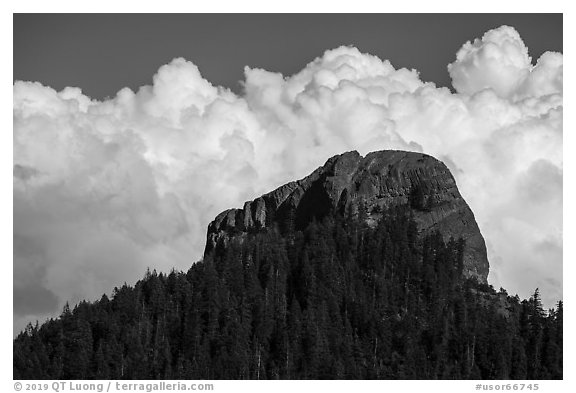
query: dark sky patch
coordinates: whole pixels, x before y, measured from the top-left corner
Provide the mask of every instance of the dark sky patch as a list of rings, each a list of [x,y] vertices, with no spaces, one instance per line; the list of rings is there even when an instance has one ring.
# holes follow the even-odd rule
[[[506,24],[514,26],[523,38],[534,61],[546,50],[562,51],[562,14],[280,14],[127,14],[15,14],[14,19],[14,80],[38,81],[59,90],[67,86],[81,87],[84,93],[98,99],[114,96],[119,89],[126,86],[136,89],[151,82],[150,78],[159,67],[175,57],[183,57],[195,63],[208,81],[240,92],[244,65],[282,73],[286,76],[293,74],[326,50],[343,45],[354,45],[361,50],[391,61],[396,68],[415,68],[420,71],[422,80],[435,82],[439,86],[451,86],[446,66],[455,59],[455,51],[465,41],[479,37],[488,30]]]

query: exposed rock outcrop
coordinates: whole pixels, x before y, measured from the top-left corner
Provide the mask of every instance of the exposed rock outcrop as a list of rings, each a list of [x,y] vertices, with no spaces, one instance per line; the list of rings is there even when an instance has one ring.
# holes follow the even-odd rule
[[[357,214],[360,209],[366,209],[368,224],[375,223],[381,210],[395,204],[410,204],[419,230],[423,234],[438,230],[446,240],[452,237],[466,240],[464,252],[464,274],[468,277],[475,277],[479,282],[486,283],[489,269],[485,243],[471,210],[458,191],[455,181],[449,170],[442,162],[425,154],[401,151],[376,151],[364,157],[354,150],[331,158],[325,164],[303,179],[283,185],[275,190],[256,199],[245,203],[243,209],[231,209],[220,213],[209,226],[205,254],[210,253],[219,241],[227,242],[232,237],[274,226],[283,221],[291,214],[296,229],[304,228],[313,218],[319,219],[333,211],[339,211]]]

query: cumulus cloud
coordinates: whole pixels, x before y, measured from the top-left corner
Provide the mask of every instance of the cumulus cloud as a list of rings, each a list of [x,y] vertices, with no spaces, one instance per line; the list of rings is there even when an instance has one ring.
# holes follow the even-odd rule
[[[503,26],[499,28],[489,31],[480,39],[476,39],[472,42],[467,42],[457,53],[457,60],[447,67],[452,78],[454,88],[460,93],[472,94],[485,89],[493,89],[499,96],[508,97],[517,89],[529,73],[531,66],[531,59],[528,54],[528,50],[517,31],[513,27]]]
[[[460,93],[471,95],[488,88],[501,97],[515,99],[522,99],[558,93],[562,93],[562,68],[563,64],[562,53],[545,52],[538,60],[536,66],[532,65],[532,60],[528,53],[528,49],[518,33],[512,26],[502,26],[485,33],[481,39],[476,39],[472,42],[468,42],[458,51],[456,60],[448,66],[453,86]]]
[[[548,305],[562,297],[562,53],[545,53],[534,66],[518,33],[512,27],[501,27],[462,47],[449,68],[457,94],[421,80],[416,70],[395,69],[390,62],[345,46],[328,51],[292,76],[246,67],[243,95],[235,94],[204,79],[195,64],[179,58],[159,69],[151,85],[134,92],[125,87],[110,99],[97,102],[73,87],[59,92],[38,83],[16,82],[14,86],[14,295],[15,328],[21,329],[26,321],[56,315],[65,301],[93,299],[117,286],[140,278],[147,267],[163,270],[186,269],[203,255],[206,225],[222,210],[237,206],[288,181],[305,176],[332,155],[355,149],[363,153],[384,149],[400,149],[425,152],[445,161],[452,171],[463,194],[471,206],[487,242],[491,264],[490,282],[526,297],[539,286]]]

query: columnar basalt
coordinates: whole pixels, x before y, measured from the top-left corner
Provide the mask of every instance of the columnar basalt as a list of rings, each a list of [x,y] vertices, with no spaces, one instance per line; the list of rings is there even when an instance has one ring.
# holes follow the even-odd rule
[[[247,233],[276,227],[290,215],[295,229],[302,229],[313,219],[321,219],[328,214],[339,211],[343,213],[356,215],[362,210],[369,225],[374,224],[383,210],[395,204],[408,204],[412,210],[420,234],[424,235],[438,230],[446,240],[461,238],[465,240],[464,257],[464,276],[476,278],[479,282],[486,283],[489,269],[485,243],[471,210],[459,192],[454,178],[444,163],[426,154],[401,151],[376,151],[362,157],[356,150],[330,158],[325,164],[303,179],[286,184],[252,201],[246,202],[242,209],[230,209],[219,214],[209,226],[205,254],[209,254],[219,242],[225,244],[233,237],[243,236]]]

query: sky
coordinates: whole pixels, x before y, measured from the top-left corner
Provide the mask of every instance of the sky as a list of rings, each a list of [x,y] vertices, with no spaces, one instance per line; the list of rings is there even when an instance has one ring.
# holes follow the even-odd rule
[[[290,75],[296,73],[310,61],[329,49],[351,44],[360,50],[391,61],[395,67],[419,70],[422,80],[435,82],[439,86],[451,87],[451,81],[445,66],[454,59],[455,51],[466,41],[477,37],[489,29],[504,25],[514,26],[530,49],[530,55],[537,60],[544,51],[562,51],[562,16],[558,14],[307,14],[300,15],[280,14],[210,14],[206,15],[118,14],[15,14],[14,19],[14,80],[39,81],[59,90],[67,86],[80,86],[85,94],[96,99],[112,97],[123,87],[135,89],[148,84],[159,67],[177,57],[184,57],[198,66],[205,78],[215,85],[224,86],[240,93],[244,65]]]
[[[471,207],[486,240],[491,268],[489,283],[526,298],[539,286],[546,307],[562,299],[563,73],[562,15],[419,14],[401,15],[14,15],[13,153],[14,157],[14,329],[22,329],[26,323],[58,315],[65,301],[94,300],[125,282],[134,283],[148,268],[185,270],[202,256],[208,223],[222,210],[238,206],[289,181],[304,177],[332,156],[352,149],[364,154],[374,150],[397,149],[425,152],[445,161],[455,177],[460,190]]]

